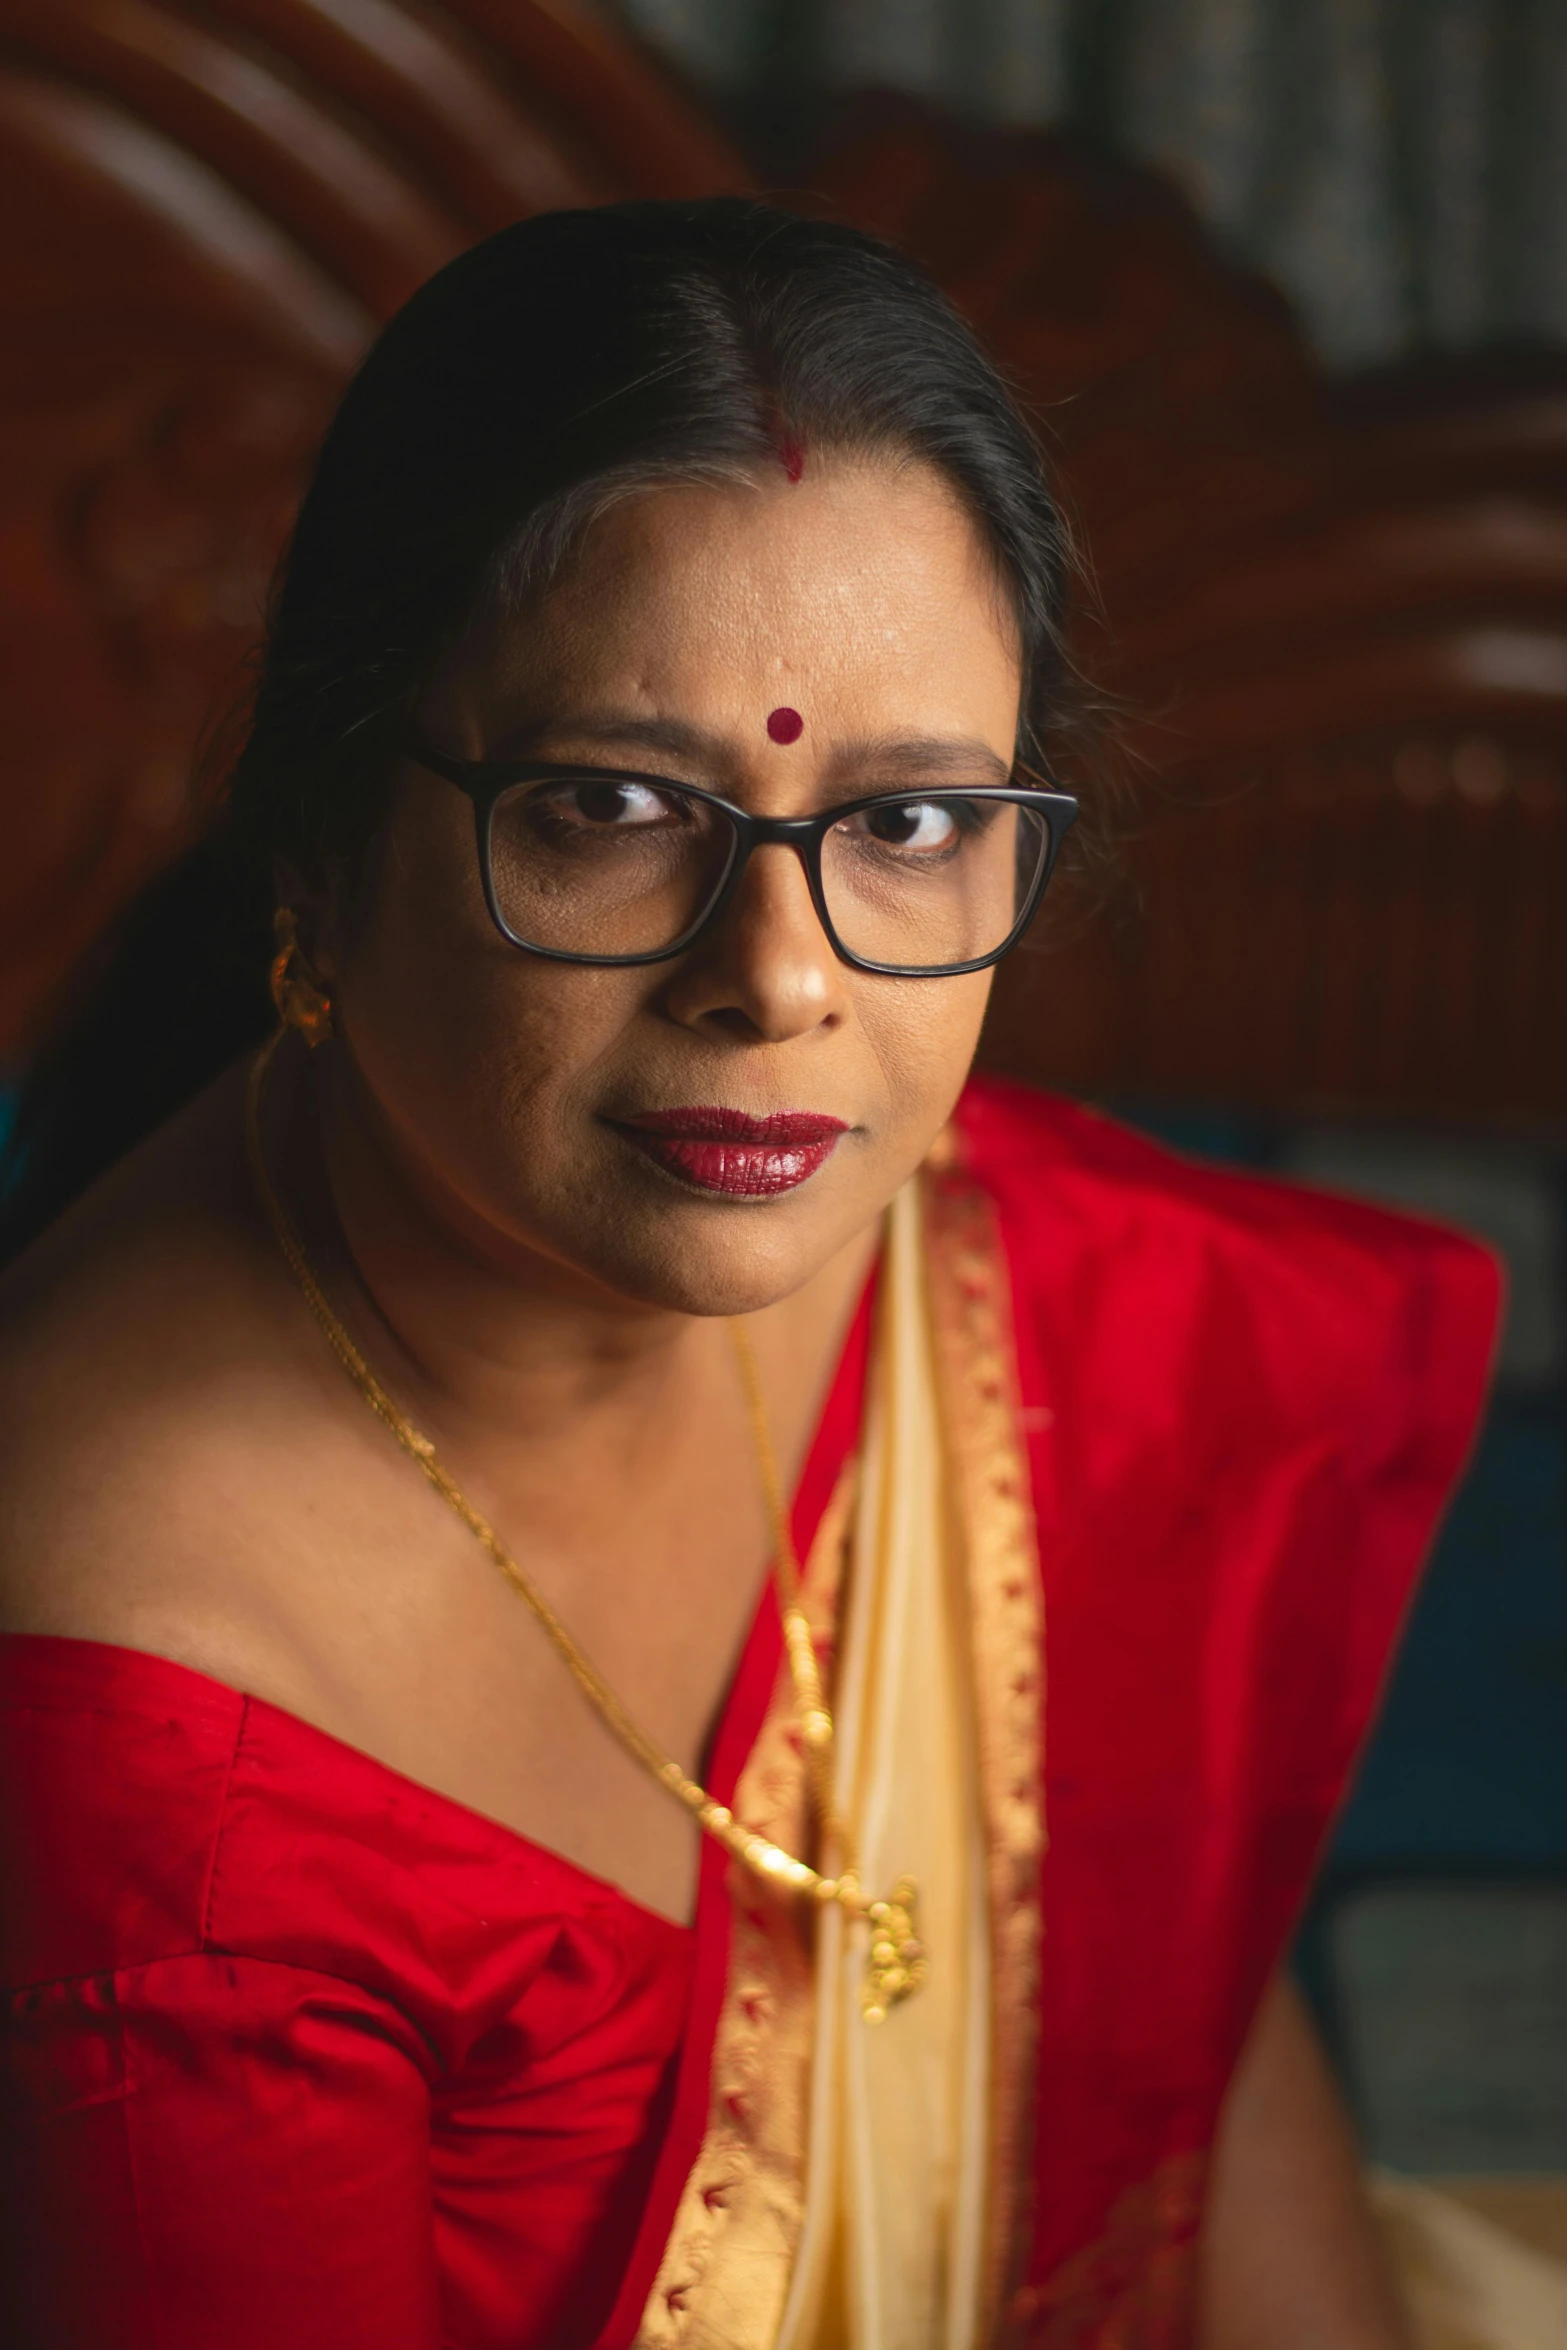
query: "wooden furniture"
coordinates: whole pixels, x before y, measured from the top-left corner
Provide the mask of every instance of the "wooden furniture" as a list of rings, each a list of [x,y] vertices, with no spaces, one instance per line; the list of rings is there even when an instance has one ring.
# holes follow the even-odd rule
[[[1225,264],[1159,182],[1042,140],[968,144],[906,108],[849,124],[815,176],[824,201],[907,244],[931,265],[1041,411],[1100,581],[1103,609],[1080,654],[1127,707],[1133,781],[1123,875],[1095,915],[1080,906],[1005,971],[986,1045],[995,1063],[1079,1089],[1535,1119],[1567,1112],[1567,939],[1559,922],[1567,860],[1567,363],[1488,383],[1438,373],[1353,397],[1320,382],[1278,299]],[[20,1056],[109,916],[200,819],[192,753],[242,684],[272,565],[325,415],[378,320],[464,243],[531,209],[625,193],[677,194],[745,184],[745,166],[645,56],[564,0],[0,0],[0,194],[14,229],[0,253],[0,670],[7,724],[0,776],[0,1056]]]
[[[23,1051],[81,956],[122,902],[200,820],[190,781],[201,734],[235,704],[293,506],[336,395],[377,327],[431,271],[483,234],[533,210],[631,195],[705,192],[745,178],[723,141],[644,59],[572,7],[549,0],[450,0],[435,9],[376,0],[0,0],[0,203],[11,230],[0,245],[0,826],[0,1060]]]
[[[1102,595],[1103,623],[1084,632],[1083,659],[1126,703],[1133,789],[1122,883],[1093,919],[1067,921],[1057,950],[1016,956],[1003,975],[986,1043],[993,1062],[1079,1090],[1194,1096],[1269,1106],[1417,1111],[1440,1117],[1562,1118],[1567,1088],[1567,357],[1490,372],[1433,367],[1350,392],[1321,381],[1277,297],[1221,262],[1186,209],[1159,183],[1041,140],[971,147],[902,110],[854,135],[821,175],[829,201],[921,255],[1027,391],[1056,446]]]

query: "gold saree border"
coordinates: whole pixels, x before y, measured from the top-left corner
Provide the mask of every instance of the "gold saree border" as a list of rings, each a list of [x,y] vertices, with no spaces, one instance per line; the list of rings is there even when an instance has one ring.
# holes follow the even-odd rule
[[[708,2120],[700,2153],[688,2177],[637,2336],[637,2350],[768,2350],[778,2334],[802,2223],[815,2011],[814,1912],[771,1895],[735,1862],[726,1879],[733,1912],[728,1977],[713,2046]],[[790,1852],[806,1853],[814,1835],[804,1753],[796,1722],[793,1686],[785,1663],[780,1671],[763,1725],[738,1781],[732,1807],[737,1817]],[[820,1647],[832,1639],[857,1477],[852,1460],[841,1474],[818,1529],[802,1580],[802,1602]]]
[[[961,1525],[986,1872],[991,1978],[990,2125],[980,2342],[995,2338],[1026,2251],[1035,2092],[1043,1814],[1043,1599],[1013,1342],[1010,1285],[998,1220],[987,1194],[960,1167],[955,1141],[944,1135],[922,1178],[925,1249],[951,1491]],[[714,2043],[708,2120],[637,2335],[637,2350],[770,2350],[782,2316],[802,2223],[815,2007],[813,1912],[768,1896],[734,1865],[728,1879],[734,1914],[729,1976]],[[805,1851],[811,1833],[807,1781],[788,1676],[782,1669],[767,1716],[735,1791],[735,1814],[787,1849]],[[812,1548],[801,1595],[820,1643],[832,1639],[854,1495],[853,1465],[841,1477]]]
[[[991,1972],[990,2155],[980,2341],[993,2340],[1022,2270],[1031,2218],[1041,1934],[1040,1872],[1046,1845],[1043,1785],[1045,1658],[1044,1602],[1017,1375],[1009,1274],[996,1211],[988,1194],[964,1171],[957,1140],[949,1135],[930,1161],[924,1189],[929,1283],[953,1489],[962,1527],[987,1874]]]

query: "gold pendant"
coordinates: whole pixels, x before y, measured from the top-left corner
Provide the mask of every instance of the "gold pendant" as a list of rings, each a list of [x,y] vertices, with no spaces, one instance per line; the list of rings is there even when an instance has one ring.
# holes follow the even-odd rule
[[[916,1931],[917,1886],[912,1878],[902,1877],[887,1899],[868,1903],[865,1913],[871,1933],[865,1980],[862,1989],[862,2016],[868,2024],[884,2023],[891,2009],[916,1992],[927,1979],[930,1964],[927,1952]]]

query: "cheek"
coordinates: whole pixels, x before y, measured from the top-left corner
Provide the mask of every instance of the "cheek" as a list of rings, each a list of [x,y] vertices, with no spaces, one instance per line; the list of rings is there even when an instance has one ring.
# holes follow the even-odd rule
[[[915,1133],[927,1145],[945,1122],[969,1074],[988,1003],[993,974],[986,971],[953,978],[901,982],[871,981],[859,1007],[862,1025],[882,1071],[893,1127],[900,1139]]]
[[[388,847],[373,912],[345,962],[340,988],[345,1030],[361,1075],[393,1125],[461,1187],[513,1193],[525,1170],[538,1170],[573,1148],[571,1098],[635,1017],[644,991],[638,973],[582,970],[523,955],[497,933],[482,902],[471,838],[426,825]]]

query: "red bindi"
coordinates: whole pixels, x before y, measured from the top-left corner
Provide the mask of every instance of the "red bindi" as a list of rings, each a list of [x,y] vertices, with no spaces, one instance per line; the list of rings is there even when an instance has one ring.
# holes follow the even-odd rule
[[[803,732],[804,722],[800,714],[791,707],[781,706],[770,713],[766,722],[767,733],[773,742],[782,745],[788,745],[797,741]]]

